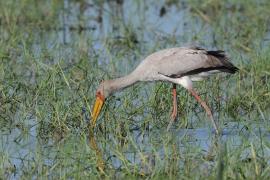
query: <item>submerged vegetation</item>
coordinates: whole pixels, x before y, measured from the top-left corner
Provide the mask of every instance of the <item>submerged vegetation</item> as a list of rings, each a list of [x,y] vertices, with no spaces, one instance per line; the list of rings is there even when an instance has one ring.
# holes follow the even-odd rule
[[[145,1],[141,0],[117,0],[113,1],[97,0],[89,1],[85,0],[43,1],[28,0],[18,1],[12,0],[6,1],[0,0],[0,138],[0,179],[24,179],[35,178],[66,179],[105,178],[152,178],[159,179],[167,177],[171,179],[223,179],[270,179],[270,173],[270,102],[270,0],[209,0],[204,2],[193,0],[176,1],[172,0]],[[238,73],[232,76],[219,75],[195,84],[202,97],[208,101],[220,126],[224,131],[222,137],[215,137],[211,131],[211,127],[203,110],[185,90],[178,86],[179,105],[178,120],[171,131],[166,131],[171,110],[171,84],[161,83],[137,84],[110,98],[104,108],[95,132],[89,131],[88,125],[91,120],[91,110],[95,95],[95,90],[101,80],[113,78],[129,73],[146,55],[163,48],[188,45],[193,44],[212,49],[222,49],[226,51],[235,65],[240,69]]]

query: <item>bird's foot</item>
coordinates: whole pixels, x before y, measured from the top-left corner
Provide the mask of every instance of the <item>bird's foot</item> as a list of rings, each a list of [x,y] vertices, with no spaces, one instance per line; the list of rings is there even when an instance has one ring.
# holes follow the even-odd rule
[[[177,112],[175,111],[173,111],[171,115],[171,121],[175,121],[177,117]]]
[[[176,120],[177,116],[177,112],[176,111],[172,111],[174,112],[171,114],[171,119],[167,127],[167,131],[169,131],[172,125]]]

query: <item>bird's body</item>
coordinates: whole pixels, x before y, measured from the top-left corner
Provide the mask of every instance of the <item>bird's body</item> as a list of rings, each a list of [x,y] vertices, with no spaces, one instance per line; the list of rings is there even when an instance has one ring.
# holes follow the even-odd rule
[[[173,48],[161,50],[154,53],[145,58],[136,68],[133,72],[126,76],[129,80],[126,84],[133,84],[139,81],[168,81],[173,83],[182,85],[183,87],[187,88],[191,85],[190,81],[198,81],[202,80],[212,74],[220,72],[228,72],[233,73],[238,69],[232,65],[222,51],[207,51],[203,49],[197,47],[191,48],[179,47],[181,48]],[[119,80],[123,82],[123,79]]]
[[[154,53],[145,58],[129,75],[119,78],[102,82],[99,87],[97,91],[97,96],[104,101],[106,97],[107,97],[113,93],[136,83],[140,81],[166,81],[170,82],[174,84],[178,84],[182,86],[191,92],[193,96],[198,96],[196,99],[199,101],[202,101],[196,93],[192,88],[192,81],[197,81],[202,80],[212,74],[220,72],[235,73],[238,69],[233,64],[229,62],[227,57],[223,51],[208,51],[204,49],[196,47],[181,47],[177,48],[173,48],[161,50]],[[176,90],[174,96],[174,110],[173,115],[175,119],[176,116]],[[97,116],[94,110],[93,118],[95,123],[98,114],[101,108],[101,106],[97,114]],[[210,111],[206,104],[202,106],[206,108]]]

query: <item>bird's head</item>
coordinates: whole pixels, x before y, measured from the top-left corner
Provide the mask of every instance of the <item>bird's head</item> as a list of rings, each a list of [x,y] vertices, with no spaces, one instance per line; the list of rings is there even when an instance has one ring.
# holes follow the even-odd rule
[[[108,82],[106,81],[102,81],[104,82],[101,82],[96,92],[96,98],[92,113],[92,126],[94,126],[96,125],[96,121],[101,111],[103,105],[106,99],[111,93],[111,89]]]

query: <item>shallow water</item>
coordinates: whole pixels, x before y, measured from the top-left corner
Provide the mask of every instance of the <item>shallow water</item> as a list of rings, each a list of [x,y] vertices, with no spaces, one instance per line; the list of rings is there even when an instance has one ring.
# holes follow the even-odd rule
[[[207,48],[215,47],[214,31],[211,25],[194,16],[191,12],[185,1],[176,5],[165,5],[165,1],[129,1],[119,4],[113,1],[107,1],[99,6],[92,3],[87,4],[85,10],[81,11],[81,3],[65,0],[63,9],[59,15],[62,23],[60,30],[47,32],[43,37],[36,35],[37,42],[33,46],[33,57],[37,58],[37,63],[45,63],[39,60],[45,45],[50,51],[59,45],[66,45],[56,52],[48,64],[56,64],[62,59],[68,59],[77,58],[73,48],[70,44],[80,45],[80,40],[89,38],[92,45],[86,52],[91,55],[98,54],[98,64],[106,69],[110,65],[118,68],[110,68],[109,73],[118,76],[129,72],[150,52],[167,47],[199,44]],[[270,138],[269,128],[265,127],[265,123],[240,123],[230,122],[222,125],[222,136],[216,137],[213,131],[203,122],[198,122],[198,118],[194,118],[194,112],[187,118],[190,123],[195,124],[195,129],[173,128],[167,133],[165,129],[135,130],[127,132],[128,140],[119,146],[119,137],[114,134],[109,134],[87,137],[83,142],[89,146],[88,138],[93,139],[92,149],[98,157],[98,161],[103,161],[105,168],[121,169],[125,166],[134,166],[139,168],[143,174],[147,174],[156,163],[164,160],[174,150],[167,144],[174,144],[176,149],[184,155],[188,154],[190,149],[210,157],[213,148],[220,149],[226,148],[232,152],[242,146],[241,160],[252,158],[250,144],[258,148],[258,155],[263,158],[270,159],[270,149],[262,142],[268,142]],[[51,173],[57,163],[57,154],[61,149],[62,144],[75,144],[80,141],[79,145],[83,147],[82,138],[78,135],[69,135],[72,137],[60,137],[59,142],[52,137],[45,140],[40,135],[39,125],[43,119],[39,119],[30,114],[28,120],[21,120],[18,115],[14,115],[15,123],[9,128],[0,130],[0,154],[3,160],[2,169],[11,169],[13,173],[10,179],[17,179],[23,174],[22,170],[31,169],[39,158],[40,163],[49,167]],[[116,40],[126,40],[123,34],[128,32],[128,27],[135,38],[129,42],[141,50],[131,56],[127,51],[125,56],[118,59],[118,54],[120,50],[127,46],[125,42],[123,47],[116,47]],[[154,90],[151,85],[140,89],[140,96],[149,98],[149,89]],[[140,98],[134,98],[133,106],[143,106]],[[205,164],[201,164],[202,168],[210,168],[212,161],[208,160]],[[145,119],[138,116],[133,119],[139,123]],[[263,43],[269,43],[269,32]],[[142,115],[149,116],[149,111],[143,110]],[[161,17],[160,13],[162,8],[167,10]],[[115,101],[115,108],[123,102]],[[30,83],[35,84],[35,77],[33,76]],[[85,121],[89,122],[89,118],[85,115]],[[73,131],[83,131],[79,128]],[[111,42],[111,49],[107,48]],[[227,93],[223,97],[227,100]],[[224,45],[225,49],[230,45]],[[86,107],[79,107],[86,110]],[[115,48],[115,53],[111,50]],[[101,74],[99,78],[103,78]]]
[[[216,147],[225,148],[225,147],[231,151],[233,151],[242,146],[247,142],[256,146],[262,146],[261,141],[270,141],[270,131],[266,129],[261,125],[255,124],[251,125],[248,129],[244,124],[232,122],[227,124],[225,128],[222,131],[221,136],[216,136],[213,129],[211,132],[208,128],[186,129],[178,129],[170,130],[169,134],[173,137],[172,143],[174,143],[178,146],[178,150],[184,154],[191,148],[197,149],[207,156],[212,150],[212,148]],[[136,151],[128,150],[124,153],[126,160],[135,165],[141,166],[143,160],[142,158],[148,158],[149,161],[156,161],[152,158],[165,159],[165,154],[163,144],[161,144],[159,149],[153,153],[151,146],[153,142],[150,142],[149,138],[153,139],[149,135],[141,134],[138,132],[134,132],[135,142],[137,146],[136,148],[141,151]],[[117,169],[122,167],[123,162],[119,159],[112,154],[114,154],[113,150],[109,150],[109,154],[112,153],[111,157],[107,154],[104,154],[105,158],[109,156],[110,162]],[[262,147],[262,151],[258,152],[262,158],[270,159],[270,149]],[[242,160],[246,159],[251,158],[251,150],[248,146],[245,151],[241,154]],[[270,160],[266,163],[270,164]],[[107,149],[105,153],[108,153]],[[159,136],[158,134],[155,136]]]

